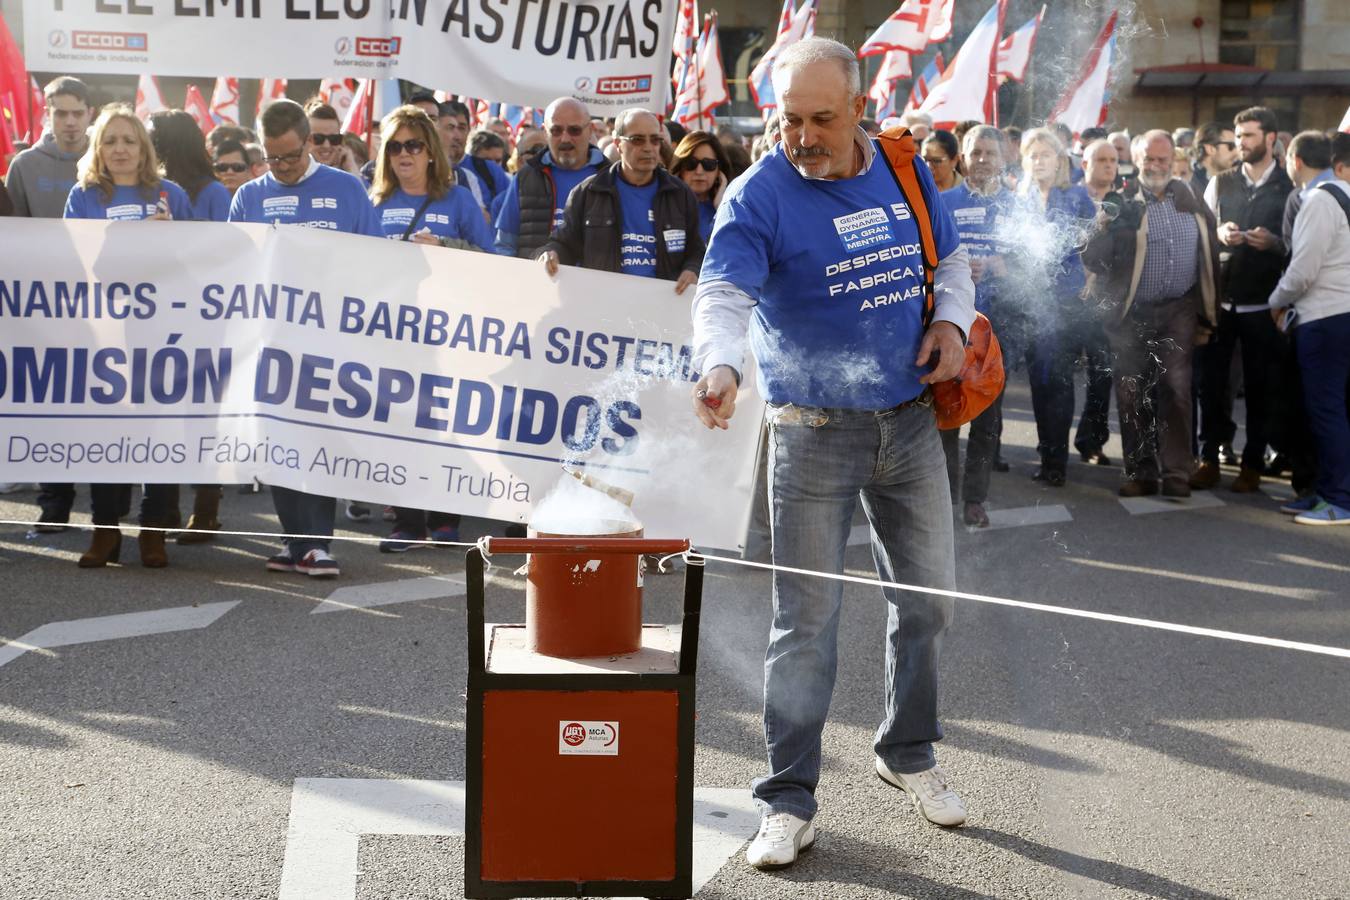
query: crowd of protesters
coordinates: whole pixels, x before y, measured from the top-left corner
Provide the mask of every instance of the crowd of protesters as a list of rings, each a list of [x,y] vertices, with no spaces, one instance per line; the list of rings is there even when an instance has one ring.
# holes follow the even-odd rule
[[[1350,524],[1350,352],[1350,134],[1284,133],[1271,110],[1253,106],[1228,123],[1134,135],[1091,128],[1076,137],[1060,124],[1023,131],[968,122],[940,131],[922,113],[862,126],[870,135],[897,124],[909,128],[970,256],[978,310],[989,317],[1002,343],[1010,382],[1025,370],[1035,415],[1040,483],[1057,488],[1068,480],[1078,370],[1087,389],[1073,443],[1083,463],[1108,466],[1109,411],[1113,392],[1124,451],[1121,495],[1179,497],[1222,486],[1222,465],[1238,467],[1227,489],[1246,494],[1288,470],[1297,496],[1280,507],[1302,524]],[[490,120],[473,129],[467,106],[420,91],[381,122],[373,156],[326,102],[273,101],[260,114],[257,131],[225,124],[204,135],[183,110],[155,113],[146,124],[122,103],[96,108],[83,82],[64,76],[46,86],[47,128],[40,143],[15,157],[0,196],[0,215],[57,218],[293,222],[402,241],[541,260],[550,272],[570,264],[673,281],[677,295],[696,282],[722,198],[737,177],[762,161],[779,139],[777,117],[759,134],[743,136],[730,127],[691,132],[639,109],[602,121],[574,99],[560,98],[547,108],[542,129]],[[944,433],[952,495],[967,526],[987,526],[991,472],[1003,472],[1001,399],[970,425],[963,465],[958,432]],[[328,541],[340,501],[273,486],[272,495],[284,532],[299,535],[267,568],[330,577],[339,572]],[[139,524],[179,531],[178,543],[204,542],[220,527],[221,486],[195,485],[193,511],[183,527],[177,485],[145,485]],[[460,519],[450,511],[386,509],[394,526],[381,551],[402,552],[422,541],[456,541]],[[74,484],[42,484],[37,534],[65,531],[76,496]],[[131,485],[91,485],[94,524],[114,527],[130,511]],[[97,530],[79,565],[97,568],[120,558],[121,534],[110,527]],[[146,530],[139,535],[140,562],[154,568],[168,563],[164,531]],[[1232,399],[1245,397],[1245,445],[1238,456]],[[360,522],[373,514],[362,503],[346,502],[345,515]],[[267,203],[296,196],[330,202]]]

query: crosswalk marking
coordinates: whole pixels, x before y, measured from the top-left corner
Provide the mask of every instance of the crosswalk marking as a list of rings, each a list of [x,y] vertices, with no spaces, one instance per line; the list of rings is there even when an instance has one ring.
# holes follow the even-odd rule
[[[465,814],[464,781],[300,778],[294,782],[279,900],[355,900],[357,889],[358,848],[360,835],[463,835]],[[693,887],[696,894],[757,831],[759,818],[747,789],[695,788],[693,843]]]
[[[29,651],[101,641],[206,628],[241,601],[227,601],[183,607],[177,607],[49,623],[27,633],[17,639],[0,646],[0,667]]]
[[[448,574],[342,587],[333,591],[325,600],[312,610],[311,614],[329,613],[346,610],[363,609],[401,603],[458,596],[466,592],[464,576],[455,574]]]
[[[1073,521],[1073,516],[1065,506],[1060,504],[1050,504],[1004,509],[991,509],[987,511],[990,522],[989,526],[982,528],[968,528],[969,531],[978,532],[1007,528],[1068,522]]]
[[[1119,498],[1120,504],[1132,515],[1138,515],[1195,509],[1221,507],[1225,505],[1223,501],[1209,491],[1193,491],[1189,498],[1162,498],[1157,496],[1147,497]]]

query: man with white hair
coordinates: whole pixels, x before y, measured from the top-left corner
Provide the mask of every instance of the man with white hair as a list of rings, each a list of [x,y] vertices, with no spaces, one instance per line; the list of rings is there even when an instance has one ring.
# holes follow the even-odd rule
[[[1136,196],[1139,190],[1138,179],[1138,171],[1133,161],[1134,153],[1134,146],[1137,142],[1138,138],[1133,141],[1128,133],[1123,131],[1110,133],[1108,139],[1117,151],[1118,161],[1116,189],[1125,197],[1132,198]]]
[[[830,574],[842,573],[853,513],[860,500],[871,525],[873,554],[880,579],[950,591],[954,585],[953,517],[944,456],[927,387],[959,373],[975,311],[969,259],[930,173],[909,143],[936,249],[936,310],[930,324],[925,317],[925,273],[919,225],[882,150],[860,127],[866,100],[853,50],[837,42],[815,36],[792,45],[776,62],[773,77],[783,140],[730,186],[719,208],[694,305],[695,364],[705,374],[693,392],[694,412],[708,428],[729,428],[743,366],[747,334],[757,362],[759,388],[768,403],[769,481],[774,564]],[[772,624],[765,668],[764,726],[770,772],[752,785],[763,822],[746,855],[751,865],[767,868],[789,865],[814,841],[823,731],[837,667],[837,636],[843,589],[839,581],[774,571]],[[965,822],[965,806],[935,762],[933,744],[942,737],[937,711],[938,656],[951,613],[951,599],[882,589],[889,606],[886,658],[886,714],[874,737],[875,773],[906,793],[924,818],[948,827]]]
[[[931,115],[917,110],[912,110],[902,114],[901,123],[909,129],[915,140],[921,144],[931,133],[933,129],[933,120]]]

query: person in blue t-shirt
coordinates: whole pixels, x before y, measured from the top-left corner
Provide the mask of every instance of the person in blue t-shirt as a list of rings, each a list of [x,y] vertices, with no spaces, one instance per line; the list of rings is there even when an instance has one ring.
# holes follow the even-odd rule
[[[64,218],[123,221],[188,219],[191,215],[187,196],[178,185],[160,177],[159,166],[149,134],[130,106],[112,103],[104,107],[95,123],[89,147],[77,166],[77,181],[67,197]],[[120,519],[130,508],[131,484],[95,484],[90,486],[93,522],[96,527],[89,548],[78,560],[80,568],[99,568],[119,559],[121,544]],[[178,484],[145,484],[138,522],[149,528],[175,527],[178,502]],[[142,565],[156,569],[168,565],[163,530],[141,530],[138,541]]]
[[[963,142],[966,177],[958,186],[941,194],[943,206],[952,216],[963,245],[969,254],[975,290],[975,309],[989,317],[1004,350],[1005,360],[1010,358],[1021,330],[1019,305],[1009,297],[1009,264],[1014,264],[1012,222],[1019,201],[1003,182],[1006,139],[997,128],[979,124],[966,132]],[[959,460],[959,429],[941,431],[952,494],[956,496],[958,484],[963,503],[963,522],[972,527],[988,527],[989,519],[985,508],[991,475],[997,458],[1002,428],[1002,394],[970,424],[963,478]]]
[[[621,112],[615,121],[615,138],[619,146],[620,161],[579,185],[568,199],[563,223],[538,253],[550,275],[556,274],[560,264],[675,281],[675,294],[681,294],[697,280],[705,246],[699,236],[697,201],[687,185],[661,168],[662,127],[655,115],[646,110],[632,109]]]
[[[670,168],[671,174],[682,179],[695,195],[699,204],[699,233],[705,244],[710,237],[717,207],[720,203],[730,179],[730,164],[721,143],[716,136],[706,131],[693,131],[683,137],[675,149]]]
[[[1084,186],[1070,183],[1071,166],[1067,149],[1051,128],[1037,128],[1024,133],[1021,146],[1024,179],[1018,190],[1025,210],[1024,228],[1036,262],[1026,295],[1031,323],[1027,359],[1041,464],[1032,477],[1051,486],[1063,486],[1066,482],[1070,432],[1075,404],[1073,377],[1074,364],[1084,343],[1078,335],[1087,311],[1082,297],[1087,277],[1079,254],[1098,211]]]
[[[181,186],[189,196],[193,220],[223,222],[227,221],[231,198],[229,190],[215,178],[211,159],[201,130],[191,115],[182,110],[159,111],[151,115],[148,126],[156,152],[167,176]]]
[[[832,574],[841,573],[854,512],[860,499],[871,526],[874,558],[882,580],[953,590],[955,559],[950,491],[928,385],[955,377],[965,359],[965,337],[974,321],[974,292],[967,253],[922,159],[911,160],[924,194],[938,261],[934,319],[925,326],[924,268],[919,228],[881,149],[859,126],[866,106],[856,54],[836,41],[815,37],[796,42],[776,59],[773,76],[783,141],[731,185],[719,209],[694,301],[694,362],[703,374],[692,395],[693,411],[708,428],[729,428],[741,376],[747,328],[767,409],[774,564]],[[766,659],[764,711],[769,773],[751,785],[763,818],[746,858],[757,868],[790,865],[814,840],[822,738],[837,666],[841,582],[776,573],[773,585],[773,622]],[[965,807],[935,762],[933,744],[941,735],[937,714],[938,650],[951,614],[951,599],[883,590],[889,609],[886,644],[886,713],[874,740],[876,774],[908,795],[922,816],[940,825],[963,823]],[[918,149],[907,135],[900,149],[913,157]]]
[[[389,238],[443,246],[470,247],[494,253],[489,229],[468,189],[458,184],[441,147],[435,126],[427,115],[417,107],[409,105],[398,108],[386,116],[381,125],[381,148],[377,159],[371,196],[384,235]]]
[[[562,225],[565,206],[572,191],[584,180],[609,167],[609,163],[599,149],[589,144],[590,118],[585,106],[573,98],[564,97],[551,102],[545,111],[545,130],[548,148],[540,154],[527,157],[508,184],[499,212],[494,220],[497,253],[533,260],[555,228]]]
[[[302,105],[288,99],[278,99],[266,105],[259,119],[269,172],[239,187],[232,200],[229,221],[305,226],[382,238],[384,233],[360,177],[318,163],[311,155],[310,124]],[[340,572],[337,562],[329,552],[337,499],[322,497],[274,485],[271,489],[275,508],[285,534],[307,535],[287,540],[287,551],[267,559],[268,571],[297,572],[316,577],[335,577]]]

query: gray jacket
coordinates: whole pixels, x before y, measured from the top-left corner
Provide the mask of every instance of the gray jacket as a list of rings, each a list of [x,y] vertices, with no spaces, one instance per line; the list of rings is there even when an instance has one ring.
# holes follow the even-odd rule
[[[13,202],[15,216],[47,218],[62,218],[67,197],[76,180],[76,164],[82,153],[68,154],[59,152],[53,135],[47,133],[37,145],[21,153],[12,161],[6,183],[7,188]]]

